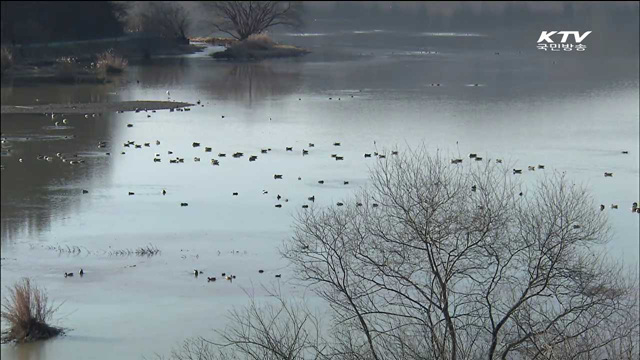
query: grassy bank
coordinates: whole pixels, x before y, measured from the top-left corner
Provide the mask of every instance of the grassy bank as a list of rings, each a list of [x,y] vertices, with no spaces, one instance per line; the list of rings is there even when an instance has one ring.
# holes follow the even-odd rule
[[[225,51],[215,53],[211,55],[216,59],[235,60],[260,60],[272,58],[281,58],[302,56],[311,52],[309,50],[290,45],[285,45],[276,43],[267,35],[262,34],[250,36],[248,39],[241,41],[235,41],[230,43]]]

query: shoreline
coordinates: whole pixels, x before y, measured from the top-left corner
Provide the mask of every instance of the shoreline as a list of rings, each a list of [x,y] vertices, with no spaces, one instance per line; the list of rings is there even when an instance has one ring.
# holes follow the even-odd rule
[[[1,105],[1,114],[33,114],[54,113],[77,114],[113,112],[123,111],[164,110],[190,107],[195,105],[187,102],[157,101],[139,100],[141,101],[126,101],[106,103],[89,103],[67,104],[50,104],[22,106],[10,105]]]

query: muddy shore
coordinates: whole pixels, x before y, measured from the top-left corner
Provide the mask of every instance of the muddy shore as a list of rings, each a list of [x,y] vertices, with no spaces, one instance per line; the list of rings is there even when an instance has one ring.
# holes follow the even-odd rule
[[[184,102],[161,101],[124,101],[120,102],[100,103],[64,104],[50,104],[22,106],[4,105],[1,106],[1,114],[31,114],[54,113],[75,114],[98,113],[124,111],[173,109],[189,107],[195,105]]]

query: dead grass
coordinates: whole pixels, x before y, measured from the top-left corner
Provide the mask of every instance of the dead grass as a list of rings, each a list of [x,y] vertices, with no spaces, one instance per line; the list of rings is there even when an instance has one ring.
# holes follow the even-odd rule
[[[8,69],[13,66],[14,60],[12,52],[8,49],[8,48],[4,47],[0,49],[1,69],[1,73],[4,74],[4,72]]]
[[[224,51],[215,53],[212,56],[219,59],[242,60],[260,60],[270,58],[294,57],[309,54],[308,50],[289,45],[282,45],[275,42],[266,34],[256,34],[243,41],[236,42]]]
[[[116,55],[112,49],[97,55],[96,58],[95,66],[97,70],[109,74],[115,74],[122,73],[128,65],[128,60],[122,56]]]
[[[56,77],[62,81],[75,81],[81,69],[81,67],[78,62],[77,58],[73,57],[59,57],[56,61],[55,73]]]
[[[277,44],[266,34],[255,34],[250,36],[244,42],[248,48],[253,49],[260,49],[264,50],[273,48]]]
[[[148,256],[148,257],[152,256],[157,255],[161,252],[158,248],[151,244],[147,245],[147,246],[134,249],[124,249],[112,250],[107,253],[112,256],[129,256],[133,255],[142,256]]]
[[[228,47],[238,42],[238,40],[232,38],[214,37],[194,37],[189,39],[192,42],[197,42],[210,44],[215,45],[224,46]]]
[[[62,328],[54,327],[48,324],[54,314],[59,308],[61,304],[57,306],[53,306],[50,301],[45,290],[39,288],[31,283],[30,279],[24,278],[12,286],[7,288],[9,295],[3,299],[1,309],[0,316],[2,320],[8,323],[9,327],[2,335],[2,342],[15,342],[20,343],[46,339],[60,334],[64,331]]]

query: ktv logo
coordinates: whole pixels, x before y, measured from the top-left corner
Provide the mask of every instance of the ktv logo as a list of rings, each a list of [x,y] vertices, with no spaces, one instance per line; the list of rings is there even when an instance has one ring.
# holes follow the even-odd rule
[[[593,31],[586,31],[581,35],[579,31],[542,31],[537,42],[537,48],[546,51],[550,50],[553,51],[573,51],[574,49],[577,51],[586,51],[586,45],[581,44]],[[572,35],[575,42],[567,43]],[[555,36],[556,41],[561,36],[559,43],[554,42],[553,36]]]

